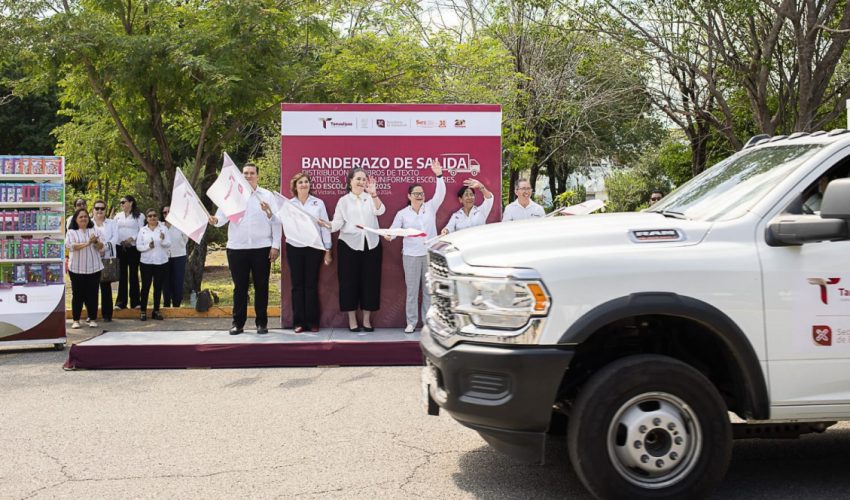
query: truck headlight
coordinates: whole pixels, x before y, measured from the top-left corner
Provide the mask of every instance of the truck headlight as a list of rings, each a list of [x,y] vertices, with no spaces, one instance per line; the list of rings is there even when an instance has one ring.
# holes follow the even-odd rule
[[[531,317],[545,315],[549,310],[550,299],[541,283],[504,279],[461,279],[456,282],[457,306],[453,309],[458,313],[468,315],[475,326],[502,329],[516,329],[525,325]]]

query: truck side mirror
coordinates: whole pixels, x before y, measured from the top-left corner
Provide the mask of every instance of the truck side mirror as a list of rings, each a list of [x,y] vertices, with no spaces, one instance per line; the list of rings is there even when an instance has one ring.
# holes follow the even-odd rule
[[[821,208],[821,217],[827,219],[842,219],[846,221],[850,220],[850,178],[836,179],[829,183],[824,193]]]

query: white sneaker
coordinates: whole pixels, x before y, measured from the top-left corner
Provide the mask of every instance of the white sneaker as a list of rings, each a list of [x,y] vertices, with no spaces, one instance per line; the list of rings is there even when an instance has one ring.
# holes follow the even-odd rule
[[[79,322],[78,321],[74,321],[71,326],[72,329],[79,329],[81,326]]]
[[[91,328],[95,328],[99,325],[93,320],[89,320],[88,322],[88,326]]]
[[[409,324],[405,327],[404,332],[406,334],[411,334],[413,333],[415,329],[414,325]]]

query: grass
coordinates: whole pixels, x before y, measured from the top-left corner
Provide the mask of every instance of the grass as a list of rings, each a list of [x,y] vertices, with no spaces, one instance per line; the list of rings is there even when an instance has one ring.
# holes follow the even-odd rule
[[[233,284],[227,264],[226,252],[224,248],[210,248],[206,257],[202,289],[208,289],[219,296],[219,305],[229,306],[233,304]],[[280,303],[281,258],[280,258],[272,265],[269,287],[269,305],[275,305]],[[66,273],[66,307],[70,310],[71,304],[70,279]],[[253,305],[253,287],[249,291],[249,305]],[[189,307],[188,297],[183,303],[183,307]],[[118,284],[117,282],[113,284],[113,290],[117,292]],[[149,308],[153,304],[149,298]]]

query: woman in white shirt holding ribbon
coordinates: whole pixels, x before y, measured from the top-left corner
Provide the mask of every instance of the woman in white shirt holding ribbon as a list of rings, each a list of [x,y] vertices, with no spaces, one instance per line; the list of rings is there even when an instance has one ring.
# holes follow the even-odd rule
[[[168,250],[171,245],[165,226],[159,223],[157,210],[149,209],[146,213],[147,224],[139,230],[136,239],[136,247],[140,253],[141,283],[140,307],[141,305],[140,321],[147,321],[147,305],[151,282],[153,280],[153,307],[152,318],[158,320],[164,319],[160,312],[160,302],[162,286],[167,270],[167,265],[169,257]]]
[[[442,175],[442,167],[438,160],[433,161],[431,168],[437,178],[435,193],[431,200],[425,202],[425,191],[421,184],[414,184],[408,187],[408,206],[397,212],[390,229],[410,228],[423,231],[425,236],[409,236],[403,238],[402,258],[406,287],[406,323],[405,333],[413,333],[417,324],[419,315],[418,298],[421,290],[422,294],[421,319],[425,323],[427,310],[430,306],[430,297],[425,287],[425,274],[427,270],[427,241],[437,237],[436,222],[436,215],[445,197],[446,187]],[[389,241],[395,237],[386,237]]]
[[[350,331],[359,333],[361,329],[357,322],[356,311],[362,309],[363,324],[362,331],[370,332],[374,331],[371,321],[371,312],[380,309],[380,294],[382,247],[378,235],[360,228],[365,227],[378,229],[377,217],[385,213],[386,209],[377,193],[375,180],[367,175],[362,168],[353,168],[347,175],[347,193],[338,201],[331,225],[331,231],[340,231],[338,250],[339,305],[341,310],[347,312]]]
[[[458,199],[462,207],[451,216],[447,224],[441,233],[443,235],[467,228],[485,224],[494,203],[494,196],[480,181],[473,179],[466,179],[463,185],[458,192]],[[483,203],[479,206],[474,206],[476,189],[481,191],[484,198]]]

